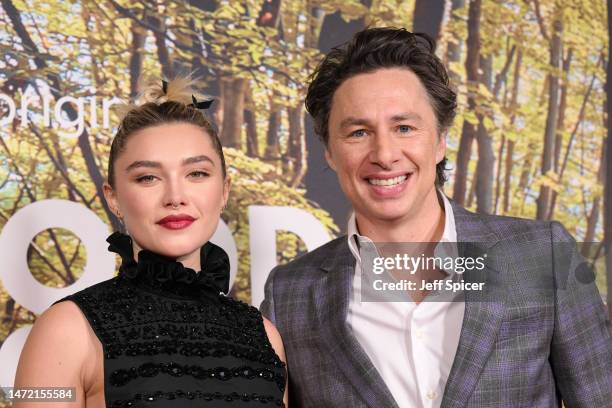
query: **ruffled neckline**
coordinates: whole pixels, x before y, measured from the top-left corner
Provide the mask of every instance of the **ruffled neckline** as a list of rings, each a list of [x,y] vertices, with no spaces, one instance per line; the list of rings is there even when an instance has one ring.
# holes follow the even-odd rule
[[[208,241],[200,250],[201,272],[197,272],[172,258],[161,255],[145,249],[141,250],[138,254],[138,262],[134,258],[132,240],[128,235],[119,232],[115,232],[106,239],[109,244],[108,250],[118,254],[122,261],[119,271],[119,276],[138,286],[159,290],[181,297],[199,299],[203,297],[210,298],[218,298],[220,292],[227,294],[229,290],[230,266],[228,257],[224,250]]]

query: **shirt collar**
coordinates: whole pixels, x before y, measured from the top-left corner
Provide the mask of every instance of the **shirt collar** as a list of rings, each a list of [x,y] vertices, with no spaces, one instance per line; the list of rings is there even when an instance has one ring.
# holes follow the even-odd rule
[[[437,189],[437,198],[443,202],[445,215],[445,221],[443,233],[440,242],[456,243],[457,239],[457,234],[455,221],[451,203],[442,191]],[[359,254],[360,242],[373,243],[368,237],[359,234],[354,211],[350,215],[347,228],[347,236],[349,248],[357,261],[362,262]]]

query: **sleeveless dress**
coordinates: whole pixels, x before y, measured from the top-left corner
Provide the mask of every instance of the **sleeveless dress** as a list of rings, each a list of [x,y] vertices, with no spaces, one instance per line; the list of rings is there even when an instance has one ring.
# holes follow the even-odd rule
[[[239,407],[282,406],[286,380],[285,365],[273,350],[265,331],[261,314],[256,308],[223,295],[229,288],[229,259],[221,248],[209,242],[199,250],[203,272],[197,273],[172,259],[144,250],[139,253],[139,262],[134,261],[131,238],[121,233],[113,233],[108,239],[110,251],[118,253],[123,260],[117,277],[92,286],[61,300],[69,300],[77,304],[85,316],[102,345],[104,357],[104,394],[107,407]]]

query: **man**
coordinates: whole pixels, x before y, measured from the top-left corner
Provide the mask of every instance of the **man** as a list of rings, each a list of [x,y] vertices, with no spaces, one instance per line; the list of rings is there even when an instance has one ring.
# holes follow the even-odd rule
[[[391,28],[372,28],[358,33],[345,47],[332,50],[319,65],[307,92],[306,106],[325,145],[327,158],[354,210],[347,234],[285,265],[274,268],[267,281],[262,311],[278,328],[285,343],[290,382],[290,407],[552,407],[564,402],[566,407],[612,407],[612,332],[590,271],[585,272],[574,242],[560,224],[470,213],[443,195],[446,134],[455,114],[456,94],[449,88],[447,73],[434,52],[434,43],[425,36]],[[428,301],[437,291],[426,289],[411,292],[404,302],[364,301],[362,289],[371,270],[364,258],[364,248],[382,249],[385,243],[425,243],[454,242],[459,256],[485,256],[484,269],[459,276],[449,267],[420,271],[415,275],[423,280],[485,282],[486,291],[467,290],[449,301]]]

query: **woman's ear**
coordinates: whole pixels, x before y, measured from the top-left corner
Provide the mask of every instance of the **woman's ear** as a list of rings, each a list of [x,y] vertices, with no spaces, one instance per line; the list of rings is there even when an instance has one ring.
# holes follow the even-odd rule
[[[104,197],[109,208],[114,213],[116,217],[121,219],[122,215],[119,208],[117,199],[116,194],[113,188],[106,181],[103,185],[103,191]]]

